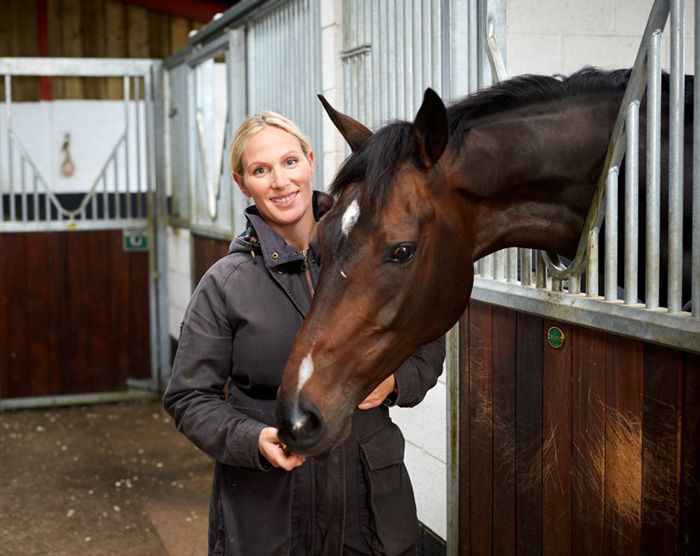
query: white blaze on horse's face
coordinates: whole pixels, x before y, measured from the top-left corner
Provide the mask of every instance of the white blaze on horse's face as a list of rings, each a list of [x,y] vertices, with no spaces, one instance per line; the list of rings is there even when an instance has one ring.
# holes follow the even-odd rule
[[[301,363],[299,368],[297,392],[300,392],[304,385],[312,375],[314,367],[311,351],[304,358]]]
[[[357,221],[359,217],[360,213],[360,208],[357,199],[354,199],[347,208],[342,217],[341,222],[341,231],[343,235],[347,238],[351,230]]]

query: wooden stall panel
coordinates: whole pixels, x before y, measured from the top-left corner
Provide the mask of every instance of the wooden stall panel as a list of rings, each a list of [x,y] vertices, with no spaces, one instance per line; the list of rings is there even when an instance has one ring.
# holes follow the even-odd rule
[[[0,250],[3,254],[0,270],[0,397],[8,398],[112,391],[126,389],[127,378],[150,378],[148,279],[148,258],[145,252],[125,253],[122,248],[120,231],[29,233],[0,234]]]
[[[542,375],[543,419],[543,462],[542,487],[543,525],[543,555],[564,556],[571,553],[571,533],[572,523],[571,500],[572,487],[571,483],[572,463],[571,446],[572,424],[571,420],[572,412],[572,326],[545,320],[543,331],[545,337],[549,329],[555,326],[565,334],[563,344],[559,347],[551,347],[543,337],[544,346]]]
[[[196,285],[212,264],[221,258],[227,255],[230,242],[224,240],[208,238],[194,233],[191,233],[193,253],[193,283]]]
[[[700,356],[585,328],[556,322],[473,301],[461,322],[460,353],[460,554],[629,555],[700,554]],[[554,325],[563,330],[565,341],[558,350],[547,342],[547,331]]]

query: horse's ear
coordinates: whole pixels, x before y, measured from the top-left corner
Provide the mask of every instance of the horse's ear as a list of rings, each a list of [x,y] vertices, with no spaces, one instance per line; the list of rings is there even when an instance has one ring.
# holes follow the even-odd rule
[[[371,130],[356,120],[335,110],[325,98],[324,96],[319,94],[318,97],[331,120],[351,148],[353,152],[360,150],[371,136],[372,134]]]
[[[447,145],[449,132],[447,114],[445,106],[438,94],[433,89],[429,88],[425,90],[423,102],[414,120],[414,131],[418,148],[417,153],[419,163],[428,168],[435,164],[443,153]]]

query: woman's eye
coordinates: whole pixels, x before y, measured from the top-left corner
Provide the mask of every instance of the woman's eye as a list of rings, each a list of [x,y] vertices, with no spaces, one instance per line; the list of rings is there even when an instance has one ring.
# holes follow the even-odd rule
[[[415,251],[415,246],[409,243],[405,243],[399,245],[394,248],[390,255],[390,260],[393,262],[403,263],[408,262],[412,258]]]
[[[266,170],[262,167],[258,167],[253,171],[253,175],[256,176],[260,176],[264,175],[265,171]]]
[[[294,166],[299,161],[295,158],[290,158],[286,160],[286,165],[289,166]]]

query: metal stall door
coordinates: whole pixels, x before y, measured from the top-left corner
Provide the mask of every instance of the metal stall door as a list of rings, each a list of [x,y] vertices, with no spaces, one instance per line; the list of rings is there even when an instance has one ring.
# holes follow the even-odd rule
[[[3,102],[0,112],[0,409],[121,399],[150,395],[157,389],[159,368],[157,291],[159,275],[156,252],[155,140],[154,81],[159,82],[160,63],[149,60],[0,58],[0,73],[4,75]],[[27,78],[63,79],[62,83],[88,78],[101,83],[114,101],[77,99],[29,102],[13,98],[13,83]]]

